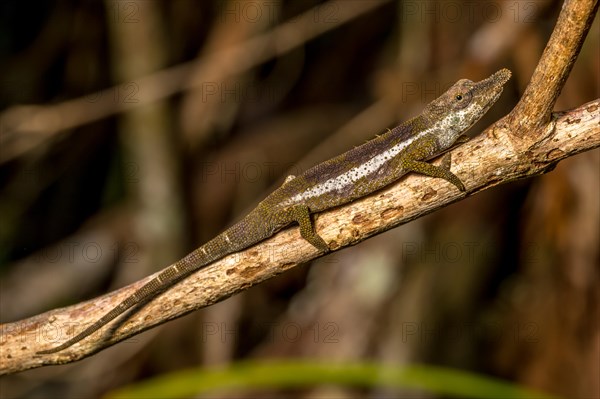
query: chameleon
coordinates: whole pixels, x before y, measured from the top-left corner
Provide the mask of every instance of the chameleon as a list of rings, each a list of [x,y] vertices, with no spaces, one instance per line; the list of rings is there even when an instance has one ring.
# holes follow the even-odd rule
[[[317,165],[296,176],[289,176],[282,185],[271,193],[241,220],[183,258],[169,266],[98,320],[71,338],[56,347],[38,352],[44,354],[59,352],[77,343],[92,334],[135,305],[145,302],[191,274],[228,255],[250,247],[272,236],[280,230],[293,223],[299,224],[300,236],[324,254],[330,251],[329,246],[321,236],[315,232],[312,215],[350,202],[382,189],[411,172],[446,180],[462,192],[466,191],[464,184],[450,169],[450,160],[448,150],[469,139],[463,134],[483,116],[498,99],[511,75],[509,69],[502,69],[485,79],[477,82],[466,79],[459,80],[444,93],[425,107],[422,113],[375,138],[342,154]],[[440,166],[427,162],[447,152]]]

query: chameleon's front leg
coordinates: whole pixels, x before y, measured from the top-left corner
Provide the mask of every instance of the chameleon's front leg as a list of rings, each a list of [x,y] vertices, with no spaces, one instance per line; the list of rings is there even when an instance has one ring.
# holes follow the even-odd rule
[[[312,245],[321,251],[326,253],[330,251],[329,247],[325,241],[315,232],[309,209],[306,205],[295,205],[282,211],[281,217],[285,219],[297,222],[299,224],[301,236]]]
[[[437,166],[427,162],[414,159],[423,154],[427,154],[433,152],[431,147],[435,146],[435,140],[430,141],[423,141],[411,148],[407,150],[406,155],[400,162],[400,166],[403,170],[423,174],[432,177],[441,178],[453,184],[461,191],[466,191],[464,185],[456,175],[450,171],[451,158],[449,152],[443,157],[441,165]],[[468,140],[467,136],[461,135],[457,141],[464,142]],[[410,155],[417,155],[414,157]]]
[[[450,152],[446,152],[442,158],[440,164],[441,167],[447,170],[450,170],[451,164],[451,154]],[[459,136],[451,148],[451,149],[466,142],[470,140],[470,138],[464,134]]]

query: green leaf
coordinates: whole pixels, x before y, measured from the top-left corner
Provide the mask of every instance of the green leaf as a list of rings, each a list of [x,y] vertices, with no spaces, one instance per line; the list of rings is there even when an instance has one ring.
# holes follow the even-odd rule
[[[398,366],[370,363],[343,364],[305,361],[247,361],[234,364],[224,369],[209,369],[199,368],[176,372],[158,377],[108,393],[106,399],[114,399],[181,398],[220,391],[263,389],[308,388],[324,384],[352,388],[375,388],[393,390],[407,389],[420,390],[441,395],[457,396],[463,398],[497,398],[501,399],[520,398],[529,398],[544,399],[553,397],[539,392],[535,392],[505,381],[454,369],[420,365]]]

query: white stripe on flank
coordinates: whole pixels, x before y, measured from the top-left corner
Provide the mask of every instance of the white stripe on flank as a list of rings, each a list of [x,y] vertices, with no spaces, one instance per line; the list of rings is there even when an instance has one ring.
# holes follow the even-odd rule
[[[416,135],[411,137],[406,140],[399,143],[394,146],[370,159],[366,162],[351,169],[340,175],[318,184],[303,192],[292,197],[281,205],[286,205],[322,195],[329,192],[342,190],[349,185],[353,184],[360,179],[377,171],[382,166],[392,158],[396,156],[409,145],[419,138],[437,129],[440,122],[433,126],[423,131]]]

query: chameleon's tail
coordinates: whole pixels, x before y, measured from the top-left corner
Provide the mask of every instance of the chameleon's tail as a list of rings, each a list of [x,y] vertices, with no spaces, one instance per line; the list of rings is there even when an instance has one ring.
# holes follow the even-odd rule
[[[39,354],[49,354],[57,352],[69,347],[97,331],[130,308],[153,297],[194,272],[215,261],[227,255],[248,247],[266,238],[271,235],[261,231],[257,224],[256,216],[251,214],[213,239],[170,266],[166,268],[101,318],[70,339],[60,345],[53,348],[37,352]]]

